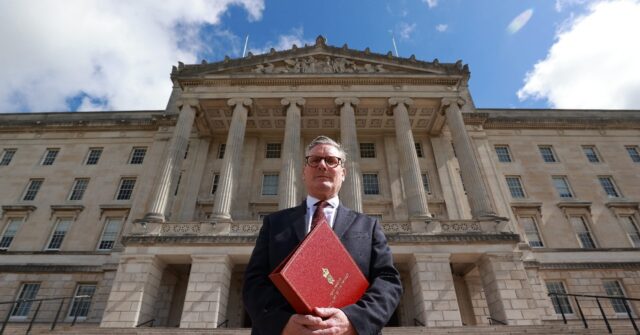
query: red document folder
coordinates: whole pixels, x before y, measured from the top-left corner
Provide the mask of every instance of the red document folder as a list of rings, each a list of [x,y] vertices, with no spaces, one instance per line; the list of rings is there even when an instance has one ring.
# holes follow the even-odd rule
[[[313,307],[331,307],[340,308],[354,303],[361,297],[368,287],[369,283],[339,239],[328,224],[322,223],[312,230],[298,246],[269,276],[272,281],[298,314],[313,314]]]

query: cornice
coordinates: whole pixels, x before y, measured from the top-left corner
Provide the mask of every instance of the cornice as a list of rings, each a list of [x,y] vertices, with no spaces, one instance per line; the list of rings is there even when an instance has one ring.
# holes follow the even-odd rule
[[[84,273],[101,273],[107,271],[115,271],[118,266],[99,266],[77,265],[63,265],[41,264],[29,264],[27,265],[0,265],[0,272],[5,273],[77,273],[79,272]]]
[[[577,110],[555,109],[477,109],[478,112],[486,115],[486,119],[482,124],[484,129],[595,129],[640,129],[640,110]],[[465,122],[467,119],[467,115],[465,115]]]
[[[545,270],[564,270],[581,269],[579,270],[588,269],[633,269],[635,270],[640,269],[640,262],[583,262],[561,263],[542,263],[535,261],[524,261],[524,266],[531,268],[537,268]]]
[[[159,244],[219,244],[223,245],[228,244],[255,244],[257,237],[256,235],[243,236],[237,235],[201,236],[161,236],[139,235],[127,235],[122,237],[122,242],[124,246]],[[520,237],[516,234],[507,233],[505,234],[450,234],[428,235],[406,234],[390,234],[386,236],[390,243],[397,244],[432,243],[465,242],[483,242],[506,243],[516,243],[520,241]]]
[[[161,126],[174,125],[177,119],[177,114],[168,114],[164,111],[116,111],[114,112],[75,112],[39,113],[0,114],[0,132],[7,131],[23,130],[26,128],[30,130],[39,129],[46,131],[89,130],[109,130],[113,129],[122,130],[154,130]]]
[[[242,78],[229,78],[225,77],[217,78],[191,78],[178,80],[182,88],[199,87],[216,87],[239,86],[301,86],[324,85],[391,85],[442,86],[456,86],[459,81],[460,77],[446,78],[439,77],[433,78],[397,77],[372,77],[368,76],[338,77],[328,75],[309,77],[300,77],[282,76],[274,75],[276,76],[260,78],[254,76]]]
[[[121,241],[124,246],[156,244],[218,244],[222,245],[229,244],[255,244],[258,235],[243,236],[237,235],[196,236],[195,235],[173,236],[136,235],[126,235],[122,237]]]
[[[505,243],[516,243],[520,241],[519,235],[510,233],[494,234],[484,234],[470,233],[468,234],[440,234],[434,235],[412,234],[406,234],[388,235],[387,238],[390,243],[397,244],[429,243],[467,242],[482,242]]]

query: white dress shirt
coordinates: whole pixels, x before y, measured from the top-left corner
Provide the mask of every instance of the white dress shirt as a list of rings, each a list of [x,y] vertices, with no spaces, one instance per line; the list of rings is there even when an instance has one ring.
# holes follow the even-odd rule
[[[336,210],[339,204],[339,200],[338,195],[334,197],[326,200],[329,205],[324,208],[324,214],[331,228],[333,228],[335,217]],[[309,195],[308,194],[306,201],[307,210],[306,213],[306,232],[308,233],[310,230],[312,218],[314,213],[316,209],[316,205],[320,200]]]

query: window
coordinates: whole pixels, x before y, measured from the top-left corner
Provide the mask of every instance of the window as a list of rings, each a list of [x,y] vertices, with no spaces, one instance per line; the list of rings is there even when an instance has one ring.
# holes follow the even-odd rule
[[[596,247],[594,241],[590,232],[586,221],[583,216],[570,216],[570,221],[576,234],[578,239],[580,242],[582,248],[587,249],[591,249]]]
[[[266,150],[265,157],[268,158],[280,158],[281,156],[281,143],[267,143],[266,146]]]
[[[593,163],[597,163],[601,162],[600,156],[599,155],[596,150],[595,146],[582,146],[583,151],[585,155],[589,162]]]
[[[98,250],[111,250],[114,245],[121,227],[123,219],[121,218],[107,218],[105,222],[105,226],[99,243]]]
[[[422,181],[424,190],[426,194],[431,194],[430,187],[430,183],[428,173],[423,173],[421,174],[422,178]]]
[[[9,218],[0,241],[0,250],[7,250],[10,246],[21,225],[23,222],[23,218]]]
[[[59,250],[61,246],[65,236],[72,222],[72,218],[58,218],[52,234],[50,240],[46,249],[49,250]]]
[[[640,248],[640,231],[638,228],[636,221],[634,217],[630,215],[621,216],[621,220],[623,227],[629,238],[631,242],[634,247]]]
[[[43,179],[30,179],[29,183],[23,197],[24,202],[25,201],[33,201],[35,198],[43,182]]]
[[[90,148],[86,160],[86,165],[96,165],[98,162],[100,158],[103,151],[103,148]]]
[[[68,315],[69,318],[86,318],[88,314],[90,307],[92,298],[96,290],[96,284],[78,284],[72,301],[70,307]]]
[[[136,178],[122,178],[116,195],[116,200],[130,200],[132,195],[133,190],[135,186],[136,180]]]
[[[370,174],[364,174],[362,175],[363,179],[363,186],[364,194],[367,195],[375,195],[379,194],[379,192],[378,175],[369,173]]]
[[[226,146],[226,144],[225,143],[221,143],[218,148],[218,153],[217,155],[218,159],[223,159],[225,154]]]
[[[513,198],[525,198],[525,195],[524,190],[522,186],[521,180],[519,176],[508,176],[507,175],[506,180],[510,193]]]
[[[213,176],[213,183],[211,191],[211,194],[215,194],[216,191],[218,187],[220,176],[218,173],[215,173]]]
[[[557,160],[553,150],[551,146],[539,146],[539,150],[541,154],[544,161],[548,163],[557,162]]]
[[[625,297],[625,295],[620,284],[618,280],[603,280],[603,285],[607,296],[621,297]],[[615,313],[621,313],[626,314],[627,312],[625,305],[625,301],[621,299],[611,299],[610,301]]]
[[[278,195],[278,190],[279,176],[280,175],[271,173],[269,174],[264,174],[263,176],[262,191],[262,195]]]
[[[421,158],[424,157],[423,152],[421,145],[421,143],[417,142],[416,141],[415,146],[417,157]]]
[[[40,283],[23,283],[19,294],[17,300],[26,300],[35,299],[40,287]],[[28,316],[33,301],[22,301],[17,303],[11,313],[11,317],[17,317],[24,318]]]
[[[555,188],[558,194],[561,198],[572,198],[573,194],[570,188],[567,178],[564,176],[553,176],[552,179]]]
[[[601,185],[608,197],[612,198],[616,198],[620,196],[620,195],[613,181],[613,178],[609,176],[600,176],[598,178]]]
[[[555,312],[558,314],[564,313],[565,314],[572,314],[573,312],[571,305],[567,296],[559,295],[552,295],[551,298],[554,308]],[[546,284],[548,292],[550,293],[567,294],[563,283],[558,281],[548,282]]]
[[[531,247],[542,247],[544,246],[539,233],[536,222],[535,217],[531,216],[526,216],[521,218],[520,216],[519,221],[523,228],[528,242]]]
[[[640,152],[638,148],[638,146],[627,146],[625,147],[629,155],[633,162],[638,163],[640,163]]]
[[[87,187],[89,182],[89,178],[77,178],[74,182],[71,192],[69,196],[69,200],[82,200],[83,195]]]
[[[54,162],[59,152],[59,148],[48,148],[46,151],[41,164],[44,165],[52,165]]]
[[[495,151],[497,155],[499,163],[500,162],[512,162],[512,159],[510,154],[509,147],[506,145],[496,145],[495,147]]]
[[[17,150],[15,149],[4,149],[3,152],[2,157],[0,160],[0,166],[7,166],[9,165]]]
[[[373,143],[360,143],[360,154],[361,158],[374,158],[376,157],[375,150],[375,144]]]
[[[135,165],[143,164],[147,149],[146,147],[134,147],[132,150],[129,162],[131,164],[137,164]]]

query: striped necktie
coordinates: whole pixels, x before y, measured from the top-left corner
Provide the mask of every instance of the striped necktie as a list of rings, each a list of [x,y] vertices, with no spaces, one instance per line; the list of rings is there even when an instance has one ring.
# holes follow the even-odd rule
[[[324,208],[325,208],[330,205],[328,202],[324,201],[320,201],[316,203],[316,208],[315,210],[312,218],[310,231],[311,231],[318,225],[322,223],[327,223],[328,225],[328,222],[324,213]]]

